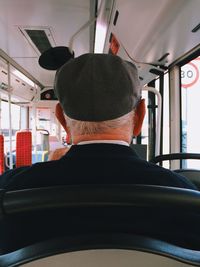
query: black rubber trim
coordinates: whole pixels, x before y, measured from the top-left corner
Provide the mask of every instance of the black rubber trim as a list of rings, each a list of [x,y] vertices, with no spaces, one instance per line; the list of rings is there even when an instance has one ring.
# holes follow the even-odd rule
[[[152,161],[149,162],[156,163],[157,163],[168,160],[174,160],[191,159],[200,159],[200,154],[198,153],[174,153],[170,154],[166,154],[157,156],[150,160]]]
[[[166,53],[162,55],[164,56],[161,56],[158,60],[158,62],[160,62],[167,58],[170,54],[169,52]]]
[[[116,10],[113,22],[113,25],[116,26],[119,14],[119,12],[120,11]]]
[[[6,214],[10,214],[59,208],[90,207],[132,207],[163,208],[170,208],[171,211],[177,210],[177,212],[186,211],[194,211],[199,212],[200,208],[200,192],[195,190],[168,187],[145,185],[100,185],[81,185],[54,187],[22,190],[16,191],[6,192],[3,201],[3,208]]]
[[[123,249],[141,251],[155,254],[163,256],[182,262],[196,266],[200,266],[200,252],[183,248],[158,240],[135,235],[125,234],[103,234],[99,235],[75,236],[67,236],[60,239],[48,240],[48,241],[29,246],[11,253],[0,256],[0,267],[14,267],[42,258],[62,253],[87,250],[94,249]]]
[[[198,24],[193,28],[191,32],[194,33],[196,33],[200,28],[200,23]]]

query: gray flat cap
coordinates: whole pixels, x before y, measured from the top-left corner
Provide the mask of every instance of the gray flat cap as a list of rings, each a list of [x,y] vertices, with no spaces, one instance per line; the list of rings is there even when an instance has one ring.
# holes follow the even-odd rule
[[[141,96],[141,89],[136,66],[129,62],[122,60],[120,57],[109,54],[83,54],[85,55],[72,59],[61,67],[56,73],[54,89],[57,96],[66,115],[70,118],[82,121],[104,121],[114,119],[124,115],[133,110]]]

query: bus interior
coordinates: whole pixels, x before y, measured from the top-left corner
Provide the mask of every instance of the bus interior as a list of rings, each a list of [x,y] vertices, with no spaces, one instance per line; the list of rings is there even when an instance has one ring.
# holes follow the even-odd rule
[[[56,114],[57,98],[54,92],[54,80],[57,69],[69,59],[87,53],[110,53],[132,62],[137,66],[147,110],[141,134],[132,140],[131,145],[141,157],[186,176],[200,189],[200,128],[198,122],[200,91],[200,0],[39,0],[0,0],[0,167],[0,173],[22,166],[47,161],[51,152],[59,148],[69,148],[72,144]],[[66,246],[67,240],[63,238],[62,245],[57,242],[43,242],[43,246],[22,249],[0,256],[0,266],[144,266],[186,266],[191,265],[200,266],[200,252],[164,243],[139,237],[113,236],[108,241],[108,236],[102,234],[96,243],[92,237],[78,236],[77,239],[69,238],[71,246]],[[126,197],[127,189],[111,188],[114,201],[109,204],[109,196],[105,193],[108,188],[102,188],[101,192],[105,196],[93,200],[97,188],[86,188],[90,204],[88,204],[86,195],[81,195],[85,207],[92,205],[97,208],[106,204],[116,208],[115,193],[121,198],[120,208],[136,201],[136,207],[140,206],[139,202],[143,201],[143,207],[148,208],[150,202],[155,209],[155,205],[158,201],[169,209],[173,205],[181,211],[185,208],[190,214],[189,203],[192,211],[197,211],[200,206],[200,195],[190,196],[189,192],[171,192],[164,190],[154,198],[153,194],[148,194],[146,199],[139,196],[138,192],[146,192],[146,188],[131,188],[137,197],[134,199]],[[25,201],[26,194],[9,194],[2,190],[1,203],[2,209],[18,215],[24,210],[39,210],[44,203],[50,203],[49,196],[52,192],[44,192],[44,199],[38,191],[33,192],[31,200]],[[59,196],[55,193],[56,204],[51,203],[52,207],[72,207],[80,205],[78,197],[74,198],[65,198],[63,190],[59,188],[59,195],[63,194],[64,206],[59,203]],[[70,190],[80,196],[80,188]],[[60,253],[69,252],[60,260]],[[53,253],[51,263],[46,261]],[[36,261],[43,258],[41,263]],[[129,264],[135,261],[135,265]]]

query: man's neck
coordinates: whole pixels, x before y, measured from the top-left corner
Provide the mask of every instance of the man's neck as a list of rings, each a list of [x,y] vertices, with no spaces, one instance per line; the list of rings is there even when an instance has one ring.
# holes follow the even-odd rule
[[[126,142],[121,140],[92,140],[88,141],[83,141],[77,144],[78,145],[93,144],[115,144],[129,146],[129,143]]]
[[[73,143],[76,144],[80,143],[81,142],[94,141],[99,140],[97,141],[106,140],[123,141],[127,143],[130,143],[130,137],[129,137],[125,134],[115,134],[111,133],[113,134],[99,134],[83,135],[77,135],[73,137]]]

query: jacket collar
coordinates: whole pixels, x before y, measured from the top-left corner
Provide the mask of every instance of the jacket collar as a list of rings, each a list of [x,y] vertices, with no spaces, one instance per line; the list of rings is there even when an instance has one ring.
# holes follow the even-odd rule
[[[128,146],[118,144],[104,143],[95,143],[91,144],[77,145],[72,145],[68,152],[65,154],[64,158],[67,157],[83,156],[86,157],[86,156],[93,157],[105,157],[109,156],[116,157],[133,156],[138,158],[138,156],[136,152],[131,148]]]

